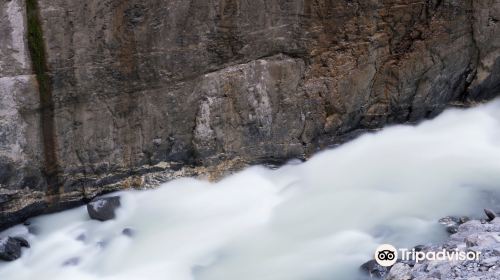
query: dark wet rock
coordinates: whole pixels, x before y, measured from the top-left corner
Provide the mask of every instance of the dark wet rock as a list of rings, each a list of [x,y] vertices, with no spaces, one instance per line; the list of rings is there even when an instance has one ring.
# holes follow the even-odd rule
[[[451,234],[457,233],[458,231],[458,225],[454,225],[446,227],[446,231]]]
[[[375,260],[371,260],[367,262],[360,266],[360,270],[364,273],[368,275],[371,279],[380,279],[386,276],[389,270],[389,268],[379,265]]]
[[[135,231],[133,229],[129,228],[125,228],[124,230],[123,228],[122,234],[129,237],[133,237],[135,235]]]
[[[495,212],[493,210],[489,209],[484,209],[484,211],[486,215],[490,221],[494,220],[497,216]]]
[[[21,247],[30,248],[30,244],[29,243],[25,238],[21,237],[13,237],[14,240],[18,242],[18,243]]]
[[[80,258],[78,257],[74,257],[69,259],[65,261],[64,261],[62,265],[65,266],[77,266],[80,262]]]
[[[10,237],[7,237],[0,239],[0,260],[7,261],[12,261],[17,259],[21,257],[21,247],[22,247],[19,241],[14,238]]]
[[[87,206],[87,210],[89,215],[91,219],[102,221],[105,221],[113,219],[116,217],[115,210],[120,207],[120,197],[115,196],[113,197],[107,197],[97,198],[90,202]]]

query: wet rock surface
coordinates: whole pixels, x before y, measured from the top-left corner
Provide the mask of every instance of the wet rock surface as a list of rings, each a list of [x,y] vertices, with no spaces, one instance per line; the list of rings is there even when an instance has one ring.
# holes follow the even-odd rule
[[[89,215],[91,219],[102,221],[113,220],[116,216],[116,211],[120,206],[120,197],[115,196],[113,197],[106,197],[96,198],[87,204],[87,210]]]
[[[5,237],[0,239],[0,260],[3,261],[13,261],[21,257],[21,248],[24,247],[30,247],[29,243],[23,238],[19,237]]]
[[[79,205],[100,194],[118,190],[144,187],[148,182],[202,174],[212,176],[250,164],[282,163],[291,158],[306,158],[317,150],[342,142],[363,131],[379,128],[386,124],[414,122],[435,116],[448,106],[466,106],[497,95],[500,82],[500,24],[500,0],[476,1],[332,1],[265,1],[215,0],[173,1],[63,0],[31,1],[39,20],[43,41],[31,45],[45,47],[46,60],[43,66],[52,98],[40,93],[31,65],[26,32],[35,24],[26,18],[26,2],[22,0],[0,2],[0,174],[0,228],[20,222],[29,217]]]

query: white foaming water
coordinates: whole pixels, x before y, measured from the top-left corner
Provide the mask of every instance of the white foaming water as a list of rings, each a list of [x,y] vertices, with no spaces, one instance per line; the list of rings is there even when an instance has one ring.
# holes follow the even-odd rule
[[[395,126],[374,134],[368,134],[338,148],[320,153],[305,163],[288,165],[276,170],[253,167],[215,183],[189,179],[175,180],[155,190],[121,192],[122,205],[115,220],[103,222],[89,220],[85,207],[33,219],[31,224],[39,230],[36,235],[28,234],[25,226],[17,226],[2,234],[15,232],[25,234],[33,248],[24,250],[22,258],[13,263],[0,263],[0,279],[123,280],[141,279],[156,280],[252,280],[359,279],[358,266],[372,257],[374,249],[382,242],[405,247],[441,240],[447,236],[436,220],[447,215],[479,214],[483,207],[492,207],[493,200],[487,200],[500,192],[500,101],[468,110],[450,110],[435,119],[416,126]],[[121,233],[124,228],[131,228],[135,232],[131,238]]]

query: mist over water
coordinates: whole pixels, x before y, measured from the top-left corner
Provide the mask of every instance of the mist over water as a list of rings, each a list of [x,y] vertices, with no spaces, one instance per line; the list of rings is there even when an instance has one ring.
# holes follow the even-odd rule
[[[436,220],[447,215],[479,215],[484,207],[498,207],[496,196],[500,197],[500,102],[496,101],[473,109],[447,111],[435,119],[416,126],[398,126],[387,128],[375,134],[368,134],[335,149],[320,153],[304,163],[292,163],[276,170],[253,167],[214,183],[191,179],[182,179],[170,182],[155,190],[121,192],[122,205],[115,220],[104,222],[89,220],[85,207],[33,219],[31,225],[37,229],[37,235],[28,234],[26,226],[17,226],[2,234],[24,233],[33,247],[23,251],[22,258],[11,263],[0,263],[0,279],[49,279],[130,280],[135,279],[168,280],[288,280],[359,279],[358,266],[371,258],[374,250],[380,243],[390,243],[402,248],[443,240],[447,236]],[[124,228],[132,228],[135,234],[131,237],[121,234]]]

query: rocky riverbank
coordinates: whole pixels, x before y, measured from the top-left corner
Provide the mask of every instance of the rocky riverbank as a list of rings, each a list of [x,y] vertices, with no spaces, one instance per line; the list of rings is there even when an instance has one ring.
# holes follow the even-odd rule
[[[393,267],[386,268],[379,265],[373,260],[368,262],[361,266],[361,270],[367,274],[369,279],[402,280],[426,280],[451,279],[474,280],[492,280],[499,279],[500,275],[500,217],[492,210],[485,209],[487,219],[470,219],[466,217],[448,217],[444,218],[439,221],[451,235],[447,240],[440,244],[435,244],[419,245],[415,247],[415,251],[426,253],[443,251],[476,252],[480,253],[480,257],[476,260],[466,260],[462,261],[456,260],[451,261],[425,260],[417,263],[414,261],[406,261],[399,260]]]

